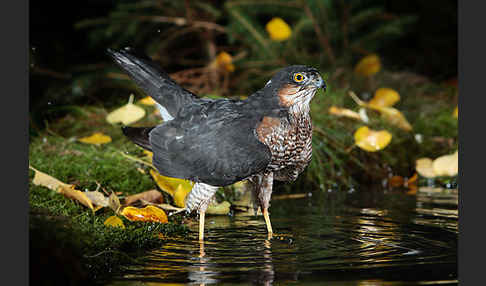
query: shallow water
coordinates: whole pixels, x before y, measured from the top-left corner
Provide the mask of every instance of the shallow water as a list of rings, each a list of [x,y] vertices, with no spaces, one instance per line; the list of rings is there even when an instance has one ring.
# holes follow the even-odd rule
[[[197,240],[197,224],[191,226],[191,235],[185,239],[171,238],[162,248],[148,252],[144,258],[144,265],[129,266],[108,285],[163,285],[171,283],[208,285],[212,284],[223,285],[330,285],[457,285],[458,191],[429,188],[422,188],[415,194],[407,194],[403,191],[373,190],[357,190],[352,193],[336,192],[326,193],[314,192],[312,196],[299,199],[273,200],[270,210],[273,228],[277,235],[271,240],[267,240],[265,223],[262,217],[236,215],[207,217],[205,243],[201,246]]]

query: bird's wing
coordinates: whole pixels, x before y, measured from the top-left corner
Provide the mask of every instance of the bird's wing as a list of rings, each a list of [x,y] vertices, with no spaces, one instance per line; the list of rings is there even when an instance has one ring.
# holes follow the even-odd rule
[[[126,50],[114,51],[108,48],[107,52],[124,71],[134,80],[136,84],[150,96],[164,109],[168,112],[171,118],[175,117],[181,108],[190,104],[198,101],[198,98],[194,94],[178,85],[175,81],[171,79],[167,73],[162,70],[151,60],[135,56]]]
[[[235,104],[222,100],[206,105],[197,110],[188,111],[187,117],[177,118],[158,126],[149,133],[150,144],[154,153],[153,158],[153,163],[160,173],[167,176],[181,178],[216,186],[225,186],[241,180],[264,170],[270,162],[271,156],[269,148],[258,140],[255,134],[255,128],[261,118],[254,114],[235,109]]]

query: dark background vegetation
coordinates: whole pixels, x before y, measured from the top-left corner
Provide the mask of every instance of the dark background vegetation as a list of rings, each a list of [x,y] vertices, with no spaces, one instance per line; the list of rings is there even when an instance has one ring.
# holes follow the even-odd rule
[[[148,41],[127,37],[119,30],[104,39],[96,39],[94,29],[109,30],[109,25],[85,28],[75,28],[76,24],[87,19],[102,18],[117,10],[118,5],[133,3],[135,1],[110,1],[106,0],[64,1],[55,0],[50,2],[30,1],[30,45],[31,49],[30,104],[31,111],[41,112],[37,119],[41,118],[48,113],[49,107],[48,103],[71,103],[77,99],[85,104],[97,100],[104,100],[110,96],[99,89],[80,99],[76,95],[66,91],[66,87],[72,87],[76,82],[84,79],[87,74],[97,72],[111,64],[104,52],[107,47],[117,48],[128,46],[134,46],[144,52]],[[408,70],[424,75],[435,81],[443,81],[457,76],[457,0],[440,0],[424,1],[333,1],[336,8],[348,5],[357,6],[364,11],[368,8],[379,7],[383,9],[383,14],[393,18],[404,16],[416,17],[415,21],[399,32],[400,36],[384,40],[378,38],[379,44],[374,52],[378,53],[388,68],[395,70]],[[225,1],[160,1],[160,11],[174,12],[175,16],[186,17],[184,5],[198,6],[191,2],[204,3],[223,15],[216,17],[218,24],[225,25],[230,22],[224,6]],[[144,39],[163,42],[156,30],[167,29],[172,25],[161,23],[135,28],[145,33]],[[280,8],[264,10],[255,18],[262,27],[274,15],[285,17],[286,10],[278,11]],[[174,72],[181,67],[176,58],[163,67],[170,72]],[[226,45],[232,41],[227,35],[217,35],[216,42]],[[353,59],[363,55],[353,52],[349,53]],[[193,45],[195,43],[185,38],[180,41]],[[126,29],[133,28],[132,23],[124,23]],[[203,59],[204,47],[200,45],[200,55]],[[194,34],[190,34],[189,39],[198,39]],[[342,13],[341,9],[327,13]],[[357,33],[364,34],[369,32],[365,29]],[[336,47],[335,53],[343,47]],[[326,70],[334,68],[329,66]],[[168,3],[175,2],[179,5]]]

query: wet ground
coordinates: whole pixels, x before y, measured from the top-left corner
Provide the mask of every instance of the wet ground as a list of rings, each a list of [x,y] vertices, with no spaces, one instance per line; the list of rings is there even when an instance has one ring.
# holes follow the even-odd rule
[[[207,216],[205,242],[202,246],[197,240],[197,224],[191,227],[192,232],[189,238],[181,239],[176,238],[168,239],[164,247],[148,252],[144,258],[144,265],[129,266],[111,282],[109,286],[185,284],[212,285],[397,285],[457,285],[458,191],[426,187],[421,189],[415,194],[408,194],[404,191],[374,190],[355,190],[351,192],[313,192],[311,196],[299,199],[273,200],[270,210],[273,227],[277,235],[268,241],[263,217],[243,216]]]

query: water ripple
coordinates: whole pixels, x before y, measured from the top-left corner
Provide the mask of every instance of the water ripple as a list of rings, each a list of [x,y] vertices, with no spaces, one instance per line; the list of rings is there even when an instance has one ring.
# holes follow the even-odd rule
[[[352,281],[351,285],[378,285],[372,281],[381,281],[379,285],[457,284],[457,191],[426,190],[414,197],[394,198],[402,194],[386,194],[375,205],[360,207],[349,203],[340,208],[321,211],[318,206],[309,207],[309,198],[289,202],[279,201],[272,204],[272,222],[278,233],[272,240],[267,240],[266,228],[262,218],[249,216],[221,217],[208,217],[204,244],[198,243],[196,226],[188,238],[169,238],[161,249],[153,250],[146,255],[143,265],[128,267],[111,285],[163,285],[163,283],[240,285],[248,283],[270,285],[274,283],[317,284],[323,281],[345,283]],[[388,205],[388,199],[396,202]]]

